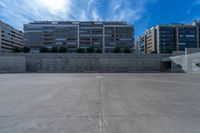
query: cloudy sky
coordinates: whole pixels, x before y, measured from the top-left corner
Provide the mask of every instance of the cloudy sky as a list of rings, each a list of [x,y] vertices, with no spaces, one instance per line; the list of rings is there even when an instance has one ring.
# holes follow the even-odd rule
[[[23,29],[23,24],[31,21],[56,20],[95,20],[122,21],[126,21],[130,24],[134,24],[136,31],[136,35],[143,34],[144,30],[148,28],[157,24],[176,23],[191,23],[195,19],[200,19],[200,0],[0,0],[0,19],[21,30]]]

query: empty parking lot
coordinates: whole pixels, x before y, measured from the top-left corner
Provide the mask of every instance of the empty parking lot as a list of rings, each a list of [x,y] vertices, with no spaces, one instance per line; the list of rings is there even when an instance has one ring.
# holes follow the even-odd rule
[[[168,74],[164,73],[148,74],[105,74],[94,73],[90,74],[0,74],[0,133],[200,133],[200,74]]]

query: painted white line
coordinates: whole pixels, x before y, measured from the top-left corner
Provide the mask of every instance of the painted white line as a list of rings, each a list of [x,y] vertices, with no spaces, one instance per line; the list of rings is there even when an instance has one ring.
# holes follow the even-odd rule
[[[98,79],[103,79],[103,77],[99,76],[95,77]]]

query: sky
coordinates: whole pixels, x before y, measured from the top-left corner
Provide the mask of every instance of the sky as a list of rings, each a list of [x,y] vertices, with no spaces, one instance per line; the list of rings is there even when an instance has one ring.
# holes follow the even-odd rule
[[[181,23],[192,23],[192,21],[200,19],[200,0],[0,0],[0,19],[14,27],[20,30],[23,30],[23,24],[33,21],[94,21],[125,21],[132,25],[134,25],[135,29],[135,36],[142,35],[146,29],[147,29],[158,24]]]

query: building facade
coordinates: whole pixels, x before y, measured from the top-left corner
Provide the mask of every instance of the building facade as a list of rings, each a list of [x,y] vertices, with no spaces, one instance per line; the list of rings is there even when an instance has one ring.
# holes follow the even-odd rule
[[[146,46],[145,49],[146,53],[152,53],[156,51],[157,50],[156,47],[157,49],[156,44],[156,30],[154,27],[150,29],[146,31],[145,30],[145,35],[143,35],[147,37],[146,38],[145,43],[146,41],[145,46]]]
[[[136,41],[137,45],[138,51],[137,49],[138,52],[136,53],[143,54],[147,52],[145,51],[146,45],[146,41],[145,43],[146,39],[146,37],[144,34],[143,36],[139,36],[137,39],[137,43]]]
[[[145,46],[146,44],[145,50],[146,52],[144,53],[171,53],[174,51],[184,51],[186,47],[187,48],[198,48],[199,46],[199,27],[196,22],[195,24],[174,24],[162,25],[158,25],[149,29],[146,32],[145,30],[146,41]]]
[[[197,34],[198,38],[197,36],[197,42],[199,42],[197,45],[199,46],[197,46],[199,49],[200,46],[200,21],[195,20],[195,22],[194,20],[192,25],[198,26],[197,27]]]
[[[104,52],[108,52],[112,51],[115,47],[126,48],[132,49],[134,42],[134,29],[132,25],[129,25],[125,22],[96,22],[90,21],[86,22],[70,21],[43,21],[41,22],[34,22],[27,24],[24,25],[24,40],[25,46],[26,46],[30,47],[32,52],[39,52],[40,47],[44,47],[51,48],[55,46],[62,46],[60,45],[67,47],[70,51],[74,51],[78,48],[85,48],[92,47],[97,49],[101,49]]]
[[[12,51],[16,48],[21,49],[23,49],[23,34],[22,32],[15,29],[9,25],[0,20],[0,53],[3,52],[1,53],[8,52],[14,52]]]

